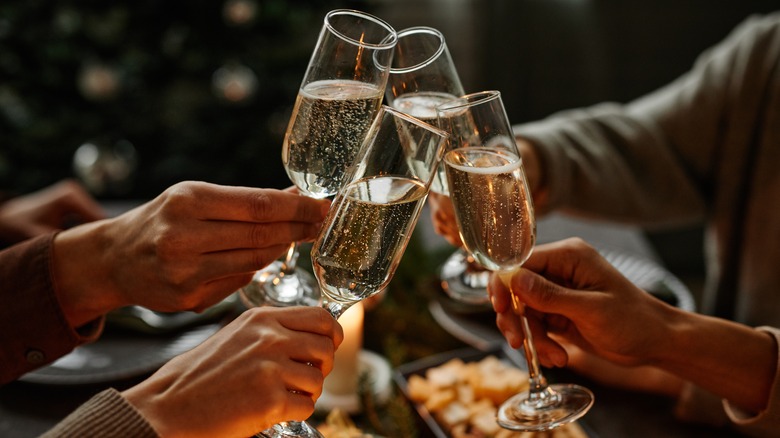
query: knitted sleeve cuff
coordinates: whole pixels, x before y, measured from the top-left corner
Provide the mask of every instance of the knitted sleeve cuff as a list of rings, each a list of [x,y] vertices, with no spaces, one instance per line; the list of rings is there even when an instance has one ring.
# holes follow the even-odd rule
[[[42,438],[73,438],[89,436],[98,438],[103,437],[112,437],[121,436],[127,438],[157,438],[159,435],[140,413],[116,390],[111,388],[96,395],[81,406],[53,428],[45,433]]]

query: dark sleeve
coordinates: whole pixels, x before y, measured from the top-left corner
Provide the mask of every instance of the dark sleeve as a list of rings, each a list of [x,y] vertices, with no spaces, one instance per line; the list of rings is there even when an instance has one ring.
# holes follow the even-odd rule
[[[155,438],[159,435],[138,411],[114,389],[108,389],[96,395],[81,406],[53,428],[44,434],[41,438],[54,438],[109,437],[142,438]]]
[[[0,384],[5,384],[34,369],[50,363],[73,350],[76,346],[96,339],[102,329],[103,318],[78,328],[70,327],[62,310],[53,286],[51,264],[52,243],[56,232],[34,238],[0,251],[0,327]]]

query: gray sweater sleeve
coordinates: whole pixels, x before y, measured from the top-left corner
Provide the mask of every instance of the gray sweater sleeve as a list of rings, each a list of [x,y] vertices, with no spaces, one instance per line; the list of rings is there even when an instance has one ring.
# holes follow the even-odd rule
[[[703,203],[689,174],[665,142],[666,137],[652,120],[628,114],[626,105],[606,103],[593,107],[559,113],[543,121],[514,127],[516,134],[533,143],[540,159],[545,182],[546,203],[534,198],[536,209],[541,213],[558,210],[576,214],[644,225],[656,224],[660,221],[684,223],[702,217]]]
[[[760,124],[757,101],[769,93],[767,77],[777,61],[773,56],[778,30],[778,14],[765,17],[752,17],[738,27],[720,44],[702,54],[690,71],[665,87],[627,104],[606,103],[587,108],[560,112],[540,121],[515,126],[515,134],[530,141],[540,157],[545,183],[546,200],[535,207],[541,212],[560,209],[578,214],[636,223],[644,226],[685,224],[701,220],[716,208],[717,197],[724,197],[722,183],[734,179],[729,172],[737,172],[741,155]]]
[[[155,438],[159,436],[154,429],[136,409],[114,389],[107,389],[93,397],[81,406],[53,428],[42,435],[42,438],[80,438],[89,437],[96,438],[121,436],[127,438]]]

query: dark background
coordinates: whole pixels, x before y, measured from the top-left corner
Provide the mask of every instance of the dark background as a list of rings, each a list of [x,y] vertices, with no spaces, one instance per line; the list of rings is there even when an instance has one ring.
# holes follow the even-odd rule
[[[101,201],[150,199],[175,182],[188,179],[249,186],[285,187],[290,185],[281,163],[281,141],[301,79],[326,11],[346,6],[377,14],[398,29],[425,24],[443,30],[466,90],[500,89],[513,124],[538,119],[562,109],[588,105],[607,100],[625,102],[665,84],[689,69],[698,54],[719,41],[749,14],[774,10],[776,0],[167,0],[1,0],[0,5],[0,192],[26,193],[73,175],[73,156],[80,146],[91,141],[109,147],[132,143],[138,166],[130,183],[94,193]],[[435,272],[451,250],[433,256],[413,243],[407,249],[385,300],[366,319],[365,348],[380,352],[395,366],[462,345],[429,316],[427,302],[438,293]],[[672,417],[668,400],[606,389],[591,381],[584,384],[597,392],[598,403],[588,417],[612,435],[729,436],[723,432],[681,425]],[[15,382],[4,387],[0,397],[6,431],[36,437],[102,387],[44,387]],[[668,267],[695,291],[702,277],[701,227],[647,233]],[[406,403],[394,400],[380,415],[398,430],[414,430],[416,418]],[[224,71],[246,94],[237,93],[220,82]],[[226,17],[225,10],[248,11],[244,19]],[[121,389],[136,382],[112,382]],[[578,381],[573,377],[557,375],[563,381]]]
[[[79,146],[89,141],[111,146],[124,139],[134,146],[138,165],[133,184],[97,193],[101,198],[124,197],[145,199],[155,196],[172,183],[190,178],[218,183],[278,187],[290,186],[281,164],[281,138],[325,12],[347,2],[323,0],[240,0],[231,2],[216,0],[165,0],[66,1],[12,0],[0,4],[0,157],[0,187],[22,193],[72,175],[72,157]],[[253,93],[230,100],[218,85],[219,72],[237,66],[249,72],[250,78],[238,77],[245,87],[255,86]],[[86,88],[79,83],[102,68],[108,69],[109,80],[117,83],[112,91],[98,83]],[[231,6],[256,8],[247,21],[226,18],[224,11]]]
[[[775,0],[379,0],[351,1],[323,0],[152,0],[80,1],[4,0],[0,6],[0,191],[25,193],[73,175],[73,153],[89,141],[110,148],[122,141],[132,143],[138,168],[128,183],[94,191],[99,198],[149,199],[177,181],[189,179],[248,186],[285,187],[290,184],[280,162],[281,142],[294,99],[326,10],[341,7],[360,9],[379,15],[397,29],[421,24],[442,29],[467,91],[500,89],[513,124],[533,120],[563,109],[609,100],[625,102],[663,85],[689,69],[697,55],[723,38],[748,15],[774,10]],[[696,227],[648,234],[672,270],[682,274],[701,271],[701,229]],[[218,81],[224,71],[242,87],[248,93],[234,95]],[[248,10],[247,19],[229,18],[225,10]],[[83,80],[103,72],[102,80],[83,86]]]

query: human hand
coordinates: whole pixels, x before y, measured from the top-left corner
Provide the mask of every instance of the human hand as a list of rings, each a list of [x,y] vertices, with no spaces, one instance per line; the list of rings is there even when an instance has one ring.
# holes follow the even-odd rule
[[[494,274],[489,285],[493,306],[497,313],[497,325],[512,346],[518,348],[523,340],[519,317],[510,305],[512,293],[524,304],[541,364],[563,366],[570,364],[579,369],[597,370],[596,365],[600,365],[603,372],[620,372],[615,377],[623,381],[634,378],[648,378],[647,370],[653,372],[666,393],[673,395],[682,388],[682,381],[689,381],[729,401],[747,412],[760,412],[766,408],[777,368],[777,343],[772,334],[735,322],[682,310],[671,306],[634,286],[592,248],[580,239],[570,239],[538,247],[524,266],[511,278],[512,292],[508,291]],[[574,345],[593,357],[576,357],[567,344]],[[613,365],[634,367],[650,365],[654,368],[621,370]],[[669,379],[671,373],[680,380]],[[599,359],[598,363],[584,360]]]
[[[317,307],[295,307],[281,308],[264,307],[249,309],[198,347],[173,359],[145,381],[123,392],[128,401],[142,413],[162,437],[242,437],[251,436],[281,421],[304,420],[312,414],[315,402],[321,393],[324,378],[332,369],[335,350],[344,338],[341,326],[324,310]]]
[[[523,162],[523,166],[530,191],[533,195],[535,204],[540,203],[539,194],[542,190],[543,182],[543,176],[541,168],[540,157],[532,143],[520,137],[515,137],[517,146]]]
[[[443,237],[452,245],[456,247],[462,246],[453,206],[449,197],[438,193],[431,192],[428,197],[431,214],[431,217],[435,232]]]
[[[116,218],[80,226],[60,233],[54,241],[54,271],[66,315],[74,326],[85,323],[115,308],[132,304],[141,305],[157,311],[204,310],[249,282],[254,272],[281,256],[293,241],[311,240],[315,237],[330,205],[329,201],[317,200],[287,191],[222,186],[200,182],[184,182],[173,186],[151,201]]]
[[[569,358],[562,341],[620,365],[634,366],[652,363],[659,345],[663,342],[669,319],[677,310],[639,289],[623,276],[593,248],[580,239],[575,238],[536,247],[530,258],[512,278],[513,293],[527,306],[526,311],[541,363],[546,366],[566,366]],[[497,314],[497,325],[512,346],[518,349],[522,344],[523,336],[519,317],[511,304],[511,294],[495,274],[488,285],[493,306]]]
[[[97,203],[82,186],[73,180],[64,180],[35,192],[13,198],[0,205],[0,239],[10,243],[16,243],[49,232],[65,228],[72,222],[73,224],[93,221],[104,218],[105,214]]]

